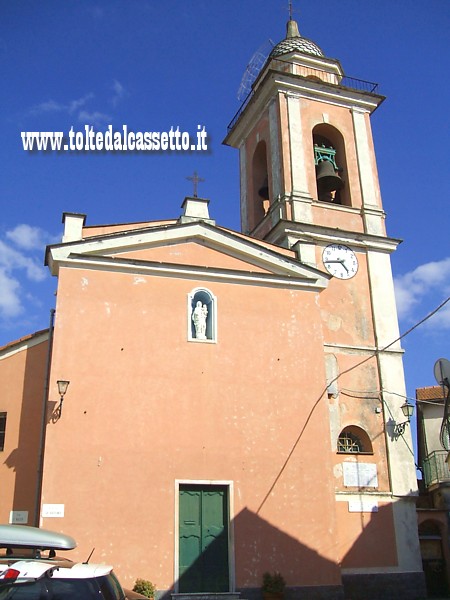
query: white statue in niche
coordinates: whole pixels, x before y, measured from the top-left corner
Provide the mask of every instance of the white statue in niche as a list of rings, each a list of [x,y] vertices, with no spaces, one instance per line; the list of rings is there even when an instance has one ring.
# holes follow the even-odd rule
[[[195,330],[195,334],[196,339],[206,339],[206,321],[208,312],[206,304],[202,305],[202,301],[197,301],[196,305],[192,313],[192,320],[194,324]]]

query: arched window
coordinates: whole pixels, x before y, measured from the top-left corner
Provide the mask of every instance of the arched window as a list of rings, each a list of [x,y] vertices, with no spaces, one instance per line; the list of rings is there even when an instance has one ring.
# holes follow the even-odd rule
[[[349,191],[344,139],[340,132],[330,125],[325,123],[316,126],[313,131],[314,159],[316,170],[317,196],[319,201],[330,202],[334,204],[351,205],[350,195]]]
[[[188,308],[187,312],[188,322],[188,340],[208,342],[209,341],[216,341],[217,337],[217,299],[209,290],[201,288],[197,288],[188,293]]]
[[[338,437],[337,444],[337,453],[354,454],[354,453],[361,454],[369,454],[373,453],[372,445],[368,434],[362,429],[356,426],[348,426],[342,430]]]

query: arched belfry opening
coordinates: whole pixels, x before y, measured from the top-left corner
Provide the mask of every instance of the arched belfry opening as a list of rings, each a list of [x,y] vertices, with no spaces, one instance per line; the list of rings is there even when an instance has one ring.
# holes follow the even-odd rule
[[[344,139],[341,133],[335,128],[328,124],[319,124],[313,130],[314,161],[315,165],[317,192],[317,198],[319,201],[350,206],[351,203],[347,178],[347,163],[346,159]]]
[[[267,154],[266,141],[259,141],[254,152],[252,162],[252,191],[251,189],[252,198],[250,220],[250,225],[252,230],[262,220],[269,210],[270,201]]]

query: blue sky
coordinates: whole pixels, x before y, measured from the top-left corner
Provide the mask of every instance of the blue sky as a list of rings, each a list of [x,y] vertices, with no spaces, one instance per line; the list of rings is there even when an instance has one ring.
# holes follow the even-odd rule
[[[59,240],[62,231],[61,216],[64,211],[87,213],[87,224],[123,222],[179,217],[182,199],[193,192],[187,177],[196,170],[204,180],[198,194],[210,198],[210,215],[222,225],[239,230],[238,151],[222,145],[227,126],[239,106],[237,93],[244,70],[254,52],[269,42],[284,39],[288,0],[41,0],[0,0],[0,54],[2,81],[0,100],[0,208],[0,346],[32,331],[47,327],[56,284],[43,265],[45,244]],[[347,76],[378,82],[387,99],[371,118],[389,236],[405,240],[391,259],[397,282],[401,331],[405,331],[450,295],[450,271],[448,178],[450,83],[448,64],[449,53],[450,7],[449,0],[357,0],[325,1],[299,0],[293,3],[301,34],[315,41],[328,57],[339,58]],[[100,128],[129,126],[130,130],[163,131],[175,127],[195,133],[198,124],[206,126],[210,150],[204,153],[110,154],[78,153],[27,153],[22,149],[20,131],[81,131],[87,122]],[[409,396],[417,387],[434,384],[433,365],[438,357],[449,357],[450,305],[404,339],[405,369]]]

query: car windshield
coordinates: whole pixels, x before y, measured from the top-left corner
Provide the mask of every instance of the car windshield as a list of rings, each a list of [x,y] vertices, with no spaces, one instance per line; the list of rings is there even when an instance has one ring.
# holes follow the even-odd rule
[[[62,579],[45,577],[37,581],[29,582],[18,581],[0,585],[0,600],[94,600],[123,600],[124,598],[120,585],[112,574],[107,576],[89,579]]]

